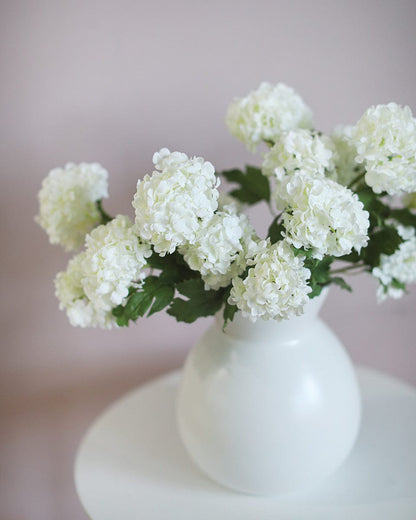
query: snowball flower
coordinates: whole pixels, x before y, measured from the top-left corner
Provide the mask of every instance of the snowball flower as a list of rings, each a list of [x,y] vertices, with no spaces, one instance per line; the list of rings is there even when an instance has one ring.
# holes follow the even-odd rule
[[[365,171],[364,166],[356,162],[357,150],[355,146],[351,141],[353,126],[337,126],[331,135],[334,152],[334,162],[336,173],[336,181],[345,186],[348,186]]]
[[[292,172],[296,170],[301,169],[311,175],[319,174],[324,175],[326,170],[333,170],[334,166],[333,157],[333,153],[331,149],[332,144],[329,138],[304,129],[296,129],[282,133],[272,148],[265,155],[262,167],[263,174],[270,177],[274,176],[276,168],[284,168],[286,172]]]
[[[146,264],[146,258],[150,256],[152,252],[150,246],[139,239],[135,233],[130,219],[126,216],[119,215],[106,225],[100,226],[93,230],[86,238],[86,260],[84,264],[84,273],[83,286],[87,297],[93,302],[96,307],[101,307],[108,310],[122,303],[128,295],[129,287],[141,281],[145,276],[143,269]]]
[[[253,257],[258,248],[254,230],[250,224],[246,215],[242,214],[237,214],[235,208],[229,205],[224,211],[218,212],[200,228],[194,243],[183,247],[179,250],[184,256],[185,260],[192,269],[200,272],[206,289],[218,289],[229,285],[232,278],[241,274],[247,265],[247,259]]]
[[[397,231],[404,241],[399,246],[397,250],[391,255],[382,254],[380,258],[380,265],[372,270],[372,274],[380,280],[380,285],[377,291],[377,297],[378,301],[382,302],[388,297],[399,298],[404,294],[404,290],[400,285],[416,282],[416,236],[414,228],[397,225]]]
[[[252,266],[249,270],[247,277],[243,280],[239,277],[232,279],[232,287],[228,303],[235,304],[242,312],[243,316],[248,317],[254,322],[260,317],[265,320],[270,319],[287,319],[293,316],[302,314],[304,305],[309,301],[308,294],[311,290],[307,283],[310,276],[310,270],[304,267],[303,260],[300,256],[295,256],[289,244],[284,240],[271,245],[269,240],[263,242],[259,251],[251,262]]]
[[[147,175],[137,184],[137,191],[134,197],[133,205],[136,213],[135,226],[137,234],[154,245],[154,250],[162,255],[174,252],[177,247],[189,243],[194,243],[202,221],[211,218],[217,208],[218,192],[217,188],[220,182],[216,176],[213,165],[200,157],[189,158],[186,154],[178,152],[171,152],[165,148],[154,154],[153,161],[157,170],[151,176]]]
[[[351,144],[357,148],[357,155],[356,160],[360,163],[365,163],[366,174],[365,179],[368,185],[377,193],[386,192],[391,195],[416,191],[416,122],[409,107],[402,107],[394,103],[370,107],[358,122],[351,132]]]
[[[95,228],[86,238],[86,250],[69,262],[67,272],[59,273],[56,279],[56,293],[61,303],[60,307],[66,310],[71,323],[82,327],[91,326],[97,326],[108,328],[115,324],[115,320],[111,313],[112,309],[125,301],[130,287],[135,286],[146,276],[143,269],[146,265],[146,258],[151,255],[151,249],[149,245],[145,244],[135,235],[132,224],[128,217],[119,215],[106,225]]]
[[[286,203],[286,210],[283,216],[286,240],[297,248],[311,249],[314,257],[320,259],[326,254],[339,257],[350,253],[352,249],[360,250],[367,245],[368,239],[367,232],[369,225],[369,215],[356,195],[352,191],[332,180],[324,177],[312,177],[302,171],[297,171],[292,174],[281,177],[275,196],[279,204]]]
[[[312,128],[312,114],[299,95],[291,88],[281,83],[274,86],[264,81],[257,90],[253,91],[246,97],[235,98],[227,110],[226,123],[231,134],[246,144],[247,148],[253,151],[261,141],[270,141],[275,142],[283,132],[298,128]]]
[[[86,297],[82,282],[84,276],[83,265],[86,258],[86,253],[82,252],[70,260],[66,271],[58,273],[55,279],[55,293],[60,303],[59,308],[66,311],[69,321],[72,326],[88,327],[99,327],[108,329],[116,325],[116,320],[112,313],[101,308],[96,308],[90,300]]]
[[[84,163],[77,165],[69,163],[63,168],[54,168],[44,180],[39,195],[40,210],[39,215],[35,219],[47,233],[52,244],[60,244],[67,250],[75,250],[81,247],[88,232],[101,222],[101,216],[95,202],[108,197],[108,172],[97,163],[88,164]]]

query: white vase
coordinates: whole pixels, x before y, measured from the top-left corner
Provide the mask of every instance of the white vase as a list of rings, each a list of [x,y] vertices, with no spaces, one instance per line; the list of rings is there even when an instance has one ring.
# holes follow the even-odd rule
[[[221,315],[190,352],[184,368],[177,401],[177,423],[184,446],[195,463],[207,475],[217,482],[238,491],[253,494],[285,495],[303,491],[317,484],[335,471],[345,460],[352,448],[358,434],[361,412],[361,402],[354,369],[348,356],[338,339],[317,315],[325,298],[325,294],[308,302],[304,315],[283,321],[259,321],[252,323],[238,313],[223,333]]]

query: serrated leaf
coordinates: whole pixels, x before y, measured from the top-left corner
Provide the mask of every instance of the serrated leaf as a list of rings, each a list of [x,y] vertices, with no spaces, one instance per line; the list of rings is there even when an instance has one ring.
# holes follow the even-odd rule
[[[184,300],[180,298],[175,298],[172,303],[167,312],[179,321],[190,323],[200,317],[213,315],[220,309],[224,301],[224,291],[216,291],[212,290],[206,291],[204,288],[204,282],[200,279],[191,279],[178,284],[177,288],[180,293],[188,298],[188,300]]]
[[[333,261],[333,257],[327,256],[320,260],[315,258],[309,258],[305,259],[305,267],[311,270],[311,275],[316,281],[320,283],[327,282],[329,279],[329,270],[330,266]]]
[[[352,289],[350,285],[346,283],[344,279],[341,277],[332,277],[330,280],[330,282],[334,284],[339,286],[341,288],[350,292],[352,292]]]
[[[392,255],[403,241],[397,231],[397,229],[391,226],[387,226],[372,234],[368,244],[361,254],[367,264],[374,267],[380,264],[380,254]]]
[[[393,217],[396,221],[405,226],[413,227],[416,228],[416,214],[412,213],[409,209],[403,208],[401,209],[395,209],[391,210],[391,217]]]
[[[152,255],[151,256],[147,258],[146,262],[149,267],[154,269],[163,270],[166,265],[167,262],[166,257],[167,255],[163,257],[161,256],[157,253],[153,251]]]
[[[238,310],[237,306],[235,305],[229,304],[228,301],[225,304],[223,314],[224,322],[223,329],[224,331],[228,323],[229,322],[233,321],[235,315]]]
[[[391,286],[397,289],[405,290],[406,288],[406,287],[405,283],[401,282],[400,283],[397,279],[393,279],[390,283]]]
[[[155,313],[160,311],[169,305],[172,301],[174,296],[175,290],[173,286],[165,285],[161,285],[154,293],[154,301],[148,313],[148,317]]]
[[[384,220],[389,216],[390,212],[390,208],[381,201],[380,198],[382,195],[375,193],[371,188],[367,187],[358,192],[357,194],[360,200],[364,204],[364,209],[369,212],[370,220],[370,227],[373,228],[377,226],[381,227],[384,223]]]
[[[268,231],[268,235],[267,235],[270,239],[271,243],[273,244],[277,242],[282,239],[282,233],[284,232],[285,228],[283,224],[284,223],[278,222],[280,216],[276,216],[269,228]]]
[[[307,259],[310,259],[314,261],[316,260],[313,257],[313,250],[311,249],[306,250],[302,247],[300,248],[296,248],[296,247],[292,245],[291,248],[293,252],[295,257],[299,256],[303,256],[304,257]]]
[[[311,272],[309,283],[312,290],[309,294],[309,298],[313,298],[320,295],[323,289],[330,281],[330,266],[334,259],[330,256],[326,256],[321,260],[313,258],[306,258],[304,264]]]
[[[320,295],[323,289],[323,286],[320,285],[315,283],[311,283],[310,285],[312,289],[312,290],[308,295],[309,298],[311,299],[316,297]]]
[[[270,187],[268,179],[264,176],[259,168],[247,166],[245,172],[237,169],[228,170],[221,173],[221,175],[229,181],[229,182],[239,184],[239,188],[232,191],[230,195],[245,203],[253,204],[262,200],[269,201],[270,199]]]
[[[193,298],[197,299],[201,298],[207,294],[215,291],[205,291],[204,282],[200,279],[194,279],[186,280],[178,284],[177,287],[178,291],[183,295],[189,298]]]
[[[338,257],[338,261],[339,260],[351,263],[356,263],[360,261],[361,259],[360,255],[359,254],[356,250],[353,250],[350,254],[341,256],[342,257]]]
[[[151,304],[153,299],[153,295],[144,291],[140,291],[133,294],[128,300],[125,307],[125,314],[130,320],[134,321],[140,316],[144,316]]]

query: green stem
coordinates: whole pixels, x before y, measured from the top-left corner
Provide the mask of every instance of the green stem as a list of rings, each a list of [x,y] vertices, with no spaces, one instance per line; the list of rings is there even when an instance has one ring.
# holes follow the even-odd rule
[[[330,274],[337,274],[347,272],[351,270],[360,268],[365,267],[365,264],[363,263],[359,263],[357,264],[348,266],[330,271]]]
[[[362,172],[346,187],[349,189],[350,189],[358,182],[362,179],[363,179],[366,173],[367,172]]]
[[[102,199],[96,201],[96,206],[100,214],[101,218],[102,224],[106,224],[112,220],[113,220],[113,217],[112,217],[103,209],[102,204]]]

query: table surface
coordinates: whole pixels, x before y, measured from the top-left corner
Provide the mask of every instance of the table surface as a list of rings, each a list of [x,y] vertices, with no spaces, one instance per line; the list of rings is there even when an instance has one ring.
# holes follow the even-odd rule
[[[201,474],[188,458],[176,433],[174,407],[179,371],[169,374],[131,392],[111,406],[93,424],[80,446],[75,466],[75,481],[80,500],[92,520],[136,520],[140,518],[155,520],[178,518],[182,520],[226,519],[253,520],[265,519],[296,520],[416,520],[416,389],[377,371],[361,368],[357,371],[363,398],[363,420],[360,434],[354,450],[342,468],[322,485],[308,493],[289,498],[256,497],[235,493],[219,486]]]

